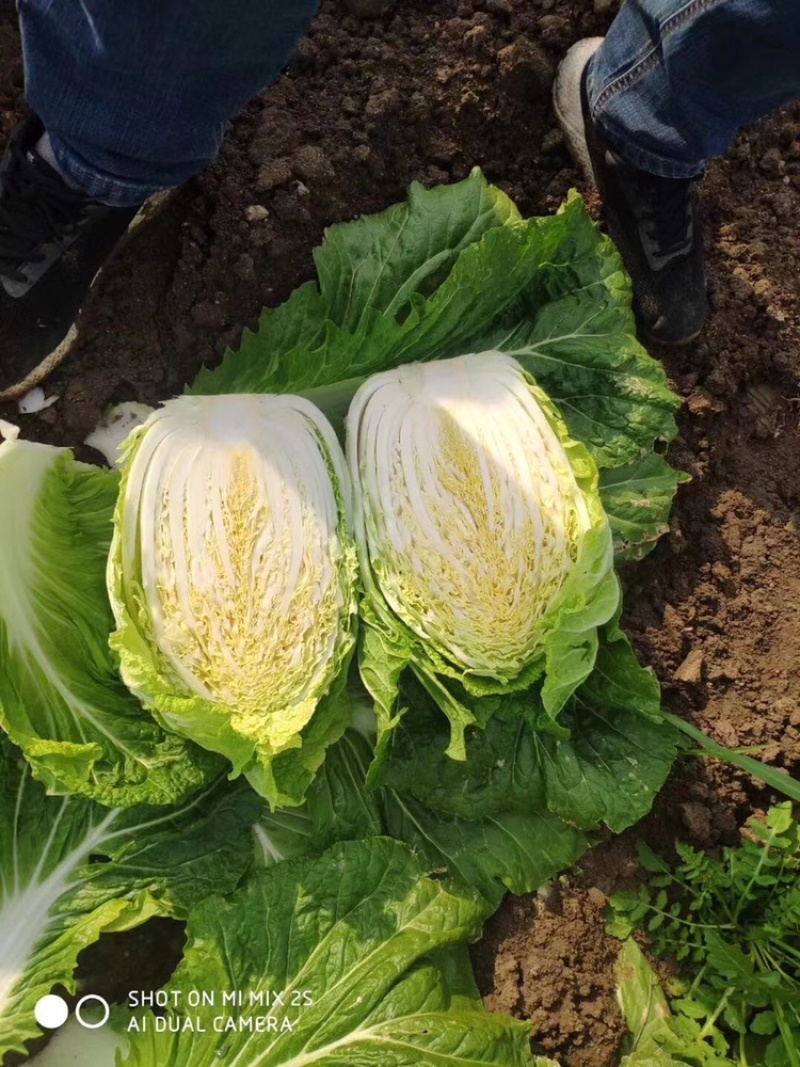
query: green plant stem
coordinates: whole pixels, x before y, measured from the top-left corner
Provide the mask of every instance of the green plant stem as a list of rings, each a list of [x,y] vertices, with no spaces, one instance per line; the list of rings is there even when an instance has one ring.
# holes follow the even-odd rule
[[[714,1027],[717,1020],[724,1010],[732,994],[736,988],[732,986],[726,989],[713,1014],[707,1019],[698,1036],[698,1042],[704,1041]]]
[[[789,1057],[790,1067],[800,1067],[800,1054],[795,1048],[791,1031],[784,1014],[783,1007],[779,1000],[770,998],[770,1005],[775,1015],[779,1030],[786,1050]],[[769,973],[776,970],[785,977],[788,977],[783,970],[779,967],[771,956],[758,946],[754,946],[756,964],[761,973]]]
[[[800,950],[799,950],[785,941],[776,939],[773,943],[780,948],[786,953],[794,957],[797,962],[800,963]]]
[[[649,911],[662,916],[669,920],[697,930],[732,931],[737,931],[736,925],[732,923],[703,923],[697,922],[678,916],[673,916],[668,912],[652,904],[647,905]]]
[[[700,969],[686,995],[690,998],[694,998],[696,992],[705,977],[709,965],[706,962]]]
[[[739,1034],[739,1063],[740,1067],[748,1067],[747,1063],[745,1039],[747,1035],[743,1034]]]
[[[701,731],[678,716],[662,710],[661,714],[664,719],[699,744],[703,755],[713,757],[737,767],[773,789],[796,802],[800,803],[800,782],[776,770],[761,762],[740,754],[736,751],[720,745]]]
[[[770,747],[769,743],[760,745],[748,746],[728,750],[736,755],[744,755],[761,753]],[[704,747],[697,749],[686,749],[682,750],[682,755],[703,756],[708,756],[708,751]]]
[[[800,1067],[800,1055],[794,1045],[793,1037],[790,1030],[785,1017],[782,1005],[776,1000],[772,1002],[772,1006],[785,1047],[788,1054],[791,1067]]]
[[[758,878],[769,855],[769,851],[772,846],[775,836],[774,831],[763,844],[757,865],[751,876],[748,884],[744,892],[740,895],[733,918],[734,924],[738,924],[738,922],[742,907],[746,905],[750,898],[750,893]]]

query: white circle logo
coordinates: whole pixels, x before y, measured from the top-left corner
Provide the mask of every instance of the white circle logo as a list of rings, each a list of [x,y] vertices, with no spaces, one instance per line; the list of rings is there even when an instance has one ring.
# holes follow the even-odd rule
[[[88,1029],[97,1029],[103,1026],[107,1022],[110,1015],[110,1008],[108,1003],[103,997],[92,994],[88,994],[81,998],[78,1002],[75,1009],[75,1016],[80,1025]],[[103,1010],[102,1018],[98,1021],[92,1022],[84,1020],[81,1014],[83,1007],[93,1002],[99,1004]]]
[[[68,1004],[61,996],[50,994],[42,997],[38,1000],[34,1008],[34,1015],[37,1022],[43,1029],[57,1029],[65,1023],[69,1014]]]

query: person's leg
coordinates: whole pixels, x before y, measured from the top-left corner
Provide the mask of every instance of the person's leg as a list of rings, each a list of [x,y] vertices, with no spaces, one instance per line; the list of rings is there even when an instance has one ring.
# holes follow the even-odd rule
[[[601,138],[632,165],[662,177],[691,178],[701,174],[707,159],[725,155],[740,128],[800,96],[800,2],[796,0],[627,0],[588,67],[587,86],[592,116]]]
[[[281,71],[316,9],[317,0],[125,0],[20,0],[19,13],[23,46],[27,100],[46,128],[58,168],[70,182],[98,200],[119,206],[139,204],[155,192],[181,184],[208,164],[217,153],[225,123]]]
[[[68,356],[78,336],[78,316],[97,275],[143,202],[153,194],[185,182],[216,156],[226,122],[280,72],[317,6],[312,0],[19,0],[27,96],[34,113],[15,130],[0,163],[0,401],[17,397],[40,382]]]
[[[649,339],[676,344],[692,339],[704,325],[707,308],[704,277],[702,236],[693,213],[692,182],[702,174],[707,158],[725,153],[740,126],[800,95],[800,3],[796,0],[626,0],[605,38],[578,42],[563,61],[553,92],[556,111],[574,155],[601,193],[610,235],[618,246],[633,283],[635,308],[641,329]]]

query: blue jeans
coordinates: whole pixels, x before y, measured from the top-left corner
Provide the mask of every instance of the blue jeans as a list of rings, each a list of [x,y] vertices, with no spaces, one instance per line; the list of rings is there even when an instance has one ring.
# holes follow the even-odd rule
[[[634,167],[668,178],[693,178],[702,173],[706,159],[723,155],[733,142],[739,128],[800,96],[800,0],[627,0],[589,67],[587,86],[592,115],[602,139]]]
[[[19,0],[28,99],[46,126],[61,172],[91,195],[114,205],[134,205],[156,192],[179,185],[203,168],[217,153],[226,122],[281,71],[318,5],[315,0],[98,0]],[[627,0],[589,69],[590,102],[602,136],[632,164],[665,176],[692,177],[701,172],[707,158],[725,153],[740,126],[795,98],[800,90],[800,0]]]
[[[216,156],[226,123],[282,70],[317,7],[317,0],[18,0],[28,102],[45,124],[59,168],[68,179],[94,197],[117,206],[136,205],[154,193],[184,183]]]

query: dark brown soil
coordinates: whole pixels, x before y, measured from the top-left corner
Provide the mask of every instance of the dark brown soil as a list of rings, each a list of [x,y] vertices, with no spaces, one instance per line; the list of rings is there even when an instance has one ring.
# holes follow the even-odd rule
[[[529,214],[550,213],[579,178],[564,150],[548,101],[558,58],[575,39],[605,30],[612,5],[594,0],[323,0],[319,16],[286,75],[254,102],[235,125],[216,164],[173,198],[156,219],[140,227],[108,270],[85,317],[78,352],[48,386],[62,399],[35,418],[0,409],[32,438],[77,444],[110,401],[124,399],[155,400],[179,391],[204,361],[215,361],[264,305],[276,305],[313,273],[311,253],[327,224],[381,209],[400,199],[412,178],[429,185],[461,179],[477,164]],[[800,107],[794,107],[745,132],[728,158],[712,165],[699,195],[706,226],[713,315],[701,341],[680,352],[658,352],[685,402],[672,459],[694,477],[680,495],[669,538],[628,577],[626,625],[642,658],[654,667],[665,688],[665,703],[728,746],[766,745],[762,758],[797,775],[800,770],[800,557],[798,537],[800,494],[800,294]],[[640,835],[665,852],[677,835],[709,850],[734,839],[746,816],[769,803],[769,794],[730,768],[689,758],[681,760],[648,821],[594,851],[572,877],[545,896],[506,902],[474,954],[487,1004],[531,1020],[536,1045],[567,1067],[608,1067],[617,1062],[623,1027],[615,1005],[611,971],[616,948],[602,930],[602,895],[637,877],[633,844]],[[0,137],[11,129],[20,111],[22,75],[12,15],[0,27]],[[352,13],[382,11],[377,19]]]

